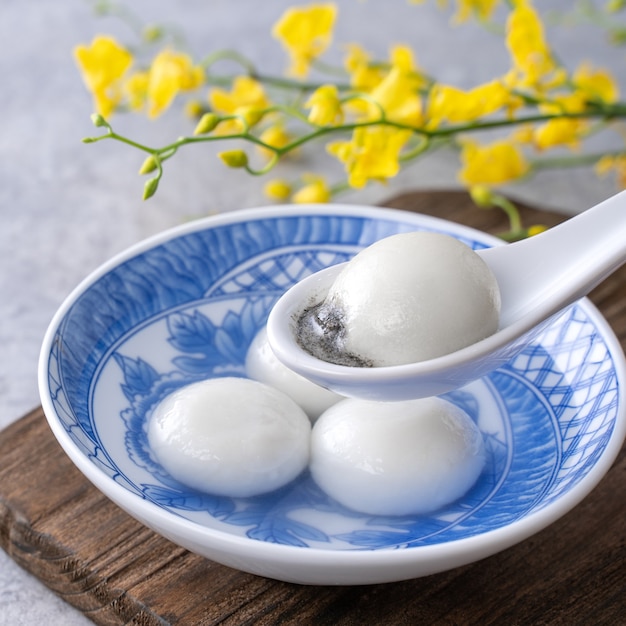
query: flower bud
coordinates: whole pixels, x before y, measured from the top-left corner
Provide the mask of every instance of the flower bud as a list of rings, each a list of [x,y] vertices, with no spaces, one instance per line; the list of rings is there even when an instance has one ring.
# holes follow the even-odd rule
[[[235,114],[243,117],[249,128],[259,123],[264,116],[266,112],[261,109],[251,106],[241,106],[236,109]]]
[[[494,196],[492,191],[487,185],[473,185],[469,190],[470,196],[476,205],[483,208],[491,208],[494,204]]]
[[[218,154],[219,158],[229,167],[234,168],[242,168],[248,166],[248,158],[246,153],[242,150],[231,150],[229,151],[225,151]]]
[[[618,12],[626,8],[626,0],[609,0],[606,6],[606,10],[611,13]]]
[[[289,198],[292,190],[290,185],[285,180],[275,179],[268,182],[264,187],[264,192],[267,197],[273,200],[284,200]]]
[[[144,186],[143,200],[146,200],[153,196],[156,191],[158,187],[159,181],[159,177],[154,177],[148,180],[147,180]]]
[[[141,167],[140,166],[139,174],[142,175],[150,173],[157,169],[157,161],[153,155],[149,155],[144,161]]]
[[[157,42],[163,38],[164,34],[163,28],[158,25],[150,24],[144,27],[142,35],[145,42],[149,43],[153,43]]]
[[[343,115],[342,107],[337,88],[335,85],[323,85],[315,91],[304,105],[305,107],[310,109],[308,117],[308,122],[321,126],[325,126],[341,122]]]
[[[548,230],[548,227],[544,225],[538,224],[534,224],[536,225],[531,225],[527,230],[527,236],[530,237],[537,235]]]
[[[292,197],[293,202],[298,204],[305,203],[326,203],[330,201],[331,197],[331,192],[323,177],[312,175],[304,175],[303,180],[306,184],[297,191]]]
[[[220,117],[214,113],[209,112],[204,114],[200,119],[193,132],[194,135],[199,135],[208,133],[215,129],[215,128],[220,121]]]
[[[193,99],[186,102],[184,106],[184,112],[185,116],[191,119],[199,120],[203,114],[206,110],[206,108],[200,100],[196,99]]]
[[[609,36],[610,38],[610,42],[614,45],[623,45],[626,41],[626,28],[616,28],[611,31]]]
[[[108,124],[105,119],[101,114],[97,113],[93,113],[91,116],[91,120],[95,127],[104,127],[108,126]]]

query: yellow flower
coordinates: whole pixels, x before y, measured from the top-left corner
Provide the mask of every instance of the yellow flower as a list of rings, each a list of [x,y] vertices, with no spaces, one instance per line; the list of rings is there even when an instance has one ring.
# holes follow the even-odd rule
[[[149,80],[149,72],[135,72],[123,82],[123,88],[124,94],[131,110],[136,111],[141,111],[144,107],[147,99]]]
[[[273,36],[279,40],[290,56],[292,64],[289,71],[293,76],[303,77],[307,75],[311,62],[325,51],[330,44],[337,11],[336,5],[331,3],[324,4],[314,4],[301,8],[290,7],[275,25],[272,32]]]
[[[608,72],[600,70],[593,70],[589,64],[582,64],[576,71],[572,78],[572,84],[575,90],[569,94],[553,96],[551,103],[543,104],[540,108],[542,112],[555,115],[584,113],[590,100],[610,103],[616,101],[619,93],[616,83]],[[535,130],[533,140],[538,149],[543,150],[557,146],[563,146],[573,149],[579,148],[580,142],[585,136],[590,127],[588,120],[564,117],[550,120],[540,126]]]
[[[343,142],[335,142],[328,144],[327,150],[342,162],[348,175],[348,184],[354,188],[362,188],[370,180],[384,181],[396,175],[400,169],[399,160],[401,151],[411,135],[410,131],[399,130],[384,126],[356,128],[351,141]]]
[[[391,48],[390,55],[390,63],[393,68],[397,68],[408,73],[417,71],[417,66],[412,49],[408,46],[404,45],[396,45]],[[417,76],[415,77],[417,81]]]
[[[588,124],[583,121],[575,119],[555,119],[547,122],[536,129],[534,135],[534,142],[536,147],[540,150],[544,150],[558,146],[563,146],[574,150],[580,148],[580,140],[588,128]]]
[[[603,156],[595,165],[595,169],[596,173],[600,176],[604,176],[610,172],[614,165],[616,157],[612,156]]]
[[[310,109],[308,117],[309,122],[321,126],[326,126],[334,124],[341,123],[343,116],[342,105],[339,97],[338,88],[334,85],[324,85],[315,90],[304,105],[304,107]]]
[[[376,120],[380,118],[383,110],[388,120],[417,125],[421,121],[422,105],[419,89],[425,85],[425,80],[417,68],[412,51],[408,46],[396,45],[390,50],[389,65],[385,70],[382,65],[369,67],[369,57],[365,51],[355,46],[351,47],[351,52],[345,63],[348,70],[352,72],[351,83],[358,90],[353,97],[345,101],[343,109],[362,119]],[[368,93],[371,98],[363,98],[358,92]]]
[[[421,82],[414,68],[413,55],[409,48],[402,46],[395,46],[390,53],[389,68],[379,64],[370,65],[368,53],[357,45],[352,43],[345,59],[344,64],[351,77],[351,84],[356,92],[353,97],[345,101],[344,109],[354,115],[366,119],[377,119],[381,117],[381,109],[370,100],[360,96],[359,91],[370,95],[379,87],[381,88],[375,97],[382,107],[392,94],[393,87],[397,85],[398,76],[405,76],[414,82],[413,87],[417,90]],[[388,76],[395,67],[396,71],[393,77]],[[387,84],[382,84],[387,77]],[[411,96],[416,97],[412,92]]]
[[[372,91],[370,96],[379,106],[372,103],[368,104],[368,119],[377,119],[381,117],[381,108],[388,120],[396,122],[417,125],[422,121],[422,102],[419,90],[423,82],[422,78],[417,74],[412,53],[409,49],[403,46],[398,46],[392,50],[391,56],[392,66],[386,76]]]
[[[291,187],[288,182],[280,179],[269,180],[264,187],[264,192],[267,197],[273,200],[281,201],[289,198],[291,191]]]
[[[289,144],[292,138],[290,134],[286,132],[282,124],[276,124],[269,127],[262,132],[260,136],[261,141],[274,147],[281,148]]]
[[[357,44],[349,44],[347,47],[347,53],[344,59],[344,66],[346,70],[350,75],[350,84],[356,91],[370,92],[376,85],[380,83],[384,76],[384,71],[379,67],[370,65],[370,56],[362,47]]]
[[[515,101],[507,87],[500,80],[494,80],[467,91],[462,90],[452,86],[438,84],[433,87],[430,93],[426,116],[430,127],[436,127],[445,121],[452,123],[464,123],[473,121],[481,117],[490,115],[502,108],[515,105]]]
[[[521,86],[540,87],[547,77],[556,71],[557,67],[545,38],[543,26],[539,16],[531,5],[523,0],[517,2],[507,21],[506,43],[512,58],[514,69],[513,76],[520,76],[519,82]]]
[[[242,117],[249,128],[259,123],[263,118],[266,112],[264,109],[261,109],[253,105],[246,106],[241,106],[236,109],[236,114]]]
[[[579,148],[580,141],[589,127],[589,123],[585,120],[573,118],[557,118],[548,121],[536,128],[533,137],[535,146],[541,151],[556,146],[563,146],[575,149]],[[586,96],[581,92],[574,93],[555,97],[552,103],[543,105],[540,108],[544,113],[558,115],[562,113],[579,113],[584,111],[586,106]]]
[[[525,124],[519,127],[518,127],[511,132],[510,137],[511,142],[517,144],[532,144],[534,141],[534,136],[535,128],[530,124]]]
[[[292,197],[293,202],[305,204],[308,203],[327,203],[331,198],[331,193],[325,181],[322,177],[313,175],[306,175],[301,178],[307,183],[296,192]]]
[[[607,70],[594,70],[589,63],[583,63],[575,72],[572,78],[572,82],[577,90],[585,94],[589,99],[609,103],[615,102],[618,98],[619,94],[619,89],[612,75]]]
[[[621,188],[626,189],[626,155],[620,155],[614,156],[606,156],[600,159],[596,164],[595,169],[598,175],[604,176],[612,171],[615,172],[618,184]]]
[[[422,117],[422,104],[420,96],[417,91],[415,79],[398,68],[393,68],[381,83],[371,94],[372,99],[379,105],[387,119],[395,122],[418,125]],[[368,108],[369,112],[368,119],[376,119],[380,117],[380,109],[372,103]]]
[[[247,76],[240,76],[234,79],[231,90],[213,89],[209,95],[209,102],[213,110],[225,115],[242,115],[250,126],[258,122],[262,114],[270,105],[262,85],[257,81]],[[220,134],[236,133],[241,131],[241,124],[236,121],[230,123],[222,122],[219,127]]]
[[[461,23],[467,20],[472,15],[473,15],[482,20],[486,20],[490,19],[499,0],[457,0],[458,9],[454,19],[457,23]]]
[[[84,83],[94,98],[96,111],[106,117],[113,111],[122,98],[120,81],[132,63],[133,58],[131,53],[118,44],[114,38],[105,36],[96,36],[89,47],[82,45],[77,46],[74,51],[75,58],[79,67]]]
[[[154,58],[149,71],[148,90],[147,94],[148,104],[148,116],[152,118],[156,117],[169,107],[178,92],[195,89],[203,83],[204,75],[201,66],[194,66],[191,58],[185,54],[166,49],[162,51]]]
[[[279,123],[268,127],[260,134],[259,139],[266,144],[277,148],[281,148],[289,144],[293,138],[284,128],[283,124]],[[260,149],[262,153],[269,157],[273,156],[274,152],[266,148],[261,146]]]
[[[471,141],[466,141],[463,146],[461,155],[462,167],[459,176],[461,181],[468,186],[475,185],[497,185],[521,178],[530,171],[530,167],[521,151],[514,145],[505,141],[497,141],[489,145],[481,146]]]

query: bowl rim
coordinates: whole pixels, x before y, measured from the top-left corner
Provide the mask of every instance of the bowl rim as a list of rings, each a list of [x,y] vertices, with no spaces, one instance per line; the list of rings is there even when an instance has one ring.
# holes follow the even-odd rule
[[[51,320],[43,338],[38,365],[38,381],[41,403],[48,423],[58,442],[74,464],[91,483],[130,515],[162,534],[164,528],[174,528],[196,543],[225,550],[232,549],[256,559],[292,561],[299,559],[306,551],[306,561],[312,564],[331,566],[349,563],[353,566],[388,566],[411,563],[419,559],[445,560],[454,552],[455,564],[490,555],[522,541],[554,522],[578,504],[593,490],[613,464],[626,438],[626,362],[622,348],[613,330],[598,309],[586,297],[579,300],[576,306],[581,306],[598,328],[612,359],[618,384],[618,400],[617,413],[611,436],[601,455],[587,473],[574,487],[546,506],[502,527],[482,532],[476,535],[435,544],[411,546],[405,549],[385,548],[372,549],[368,548],[343,549],[294,546],[267,542],[209,527],[172,513],[120,485],[87,458],[65,430],[53,404],[48,376],[48,363],[55,336],[62,321],[73,303],[93,283],[123,262],[172,239],[195,232],[244,221],[281,217],[339,215],[379,219],[388,217],[392,221],[415,221],[416,225],[438,228],[488,244],[501,244],[501,240],[477,229],[440,218],[399,209],[353,204],[299,204],[242,209],[206,217],[173,227],[139,241],[118,253],[89,273],[65,298]]]

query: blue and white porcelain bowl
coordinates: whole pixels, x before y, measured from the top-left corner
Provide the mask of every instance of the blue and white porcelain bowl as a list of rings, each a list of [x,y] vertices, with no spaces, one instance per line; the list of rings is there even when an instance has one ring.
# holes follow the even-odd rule
[[[52,430],[69,457],[95,486],[131,515],[170,540],[212,560],[253,573],[296,583],[334,585],[380,583],[423,576],[479,560],[525,539],[564,515],[592,490],[614,461],[626,434],[626,370],[623,351],[604,319],[587,299],[568,308],[520,354],[496,372],[446,396],[466,410],[482,431],[488,452],[487,465],[475,486],[460,500],[430,516],[374,517],[348,511],[327,497],[305,472],[294,482],[270,494],[248,498],[217,497],[192,491],[172,480],[154,460],[147,443],[146,420],[153,406],[175,388],[206,377],[243,376],[247,349],[278,297],[303,276],[352,257],[358,250],[387,235],[410,230],[431,230],[450,234],[477,248],[496,244],[494,237],[444,221],[397,210],[341,205],[306,206],[300,205],[239,211],[187,224],[140,243],[99,268],[72,292],[53,319],[43,342],[39,372],[41,399]]]

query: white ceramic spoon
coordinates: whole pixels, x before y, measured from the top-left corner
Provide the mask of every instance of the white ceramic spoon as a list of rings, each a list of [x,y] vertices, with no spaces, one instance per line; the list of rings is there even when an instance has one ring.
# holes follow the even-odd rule
[[[329,288],[343,265],[333,266],[302,280],[283,295],[270,313],[267,326],[269,343],[280,361],[299,374],[323,386],[346,396],[385,401],[393,401],[438,395],[460,387],[504,365],[537,335],[555,314],[587,293],[626,261],[626,195],[625,191],[541,234],[512,244],[492,247],[479,252],[495,274],[501,291],[502,303],[499,331],[483,340],[452,353],[434,359],[403,365],[369,368],[337,365],[319,360],[300,347],[295,338],[296,321],[303,310],[323,300]]]

